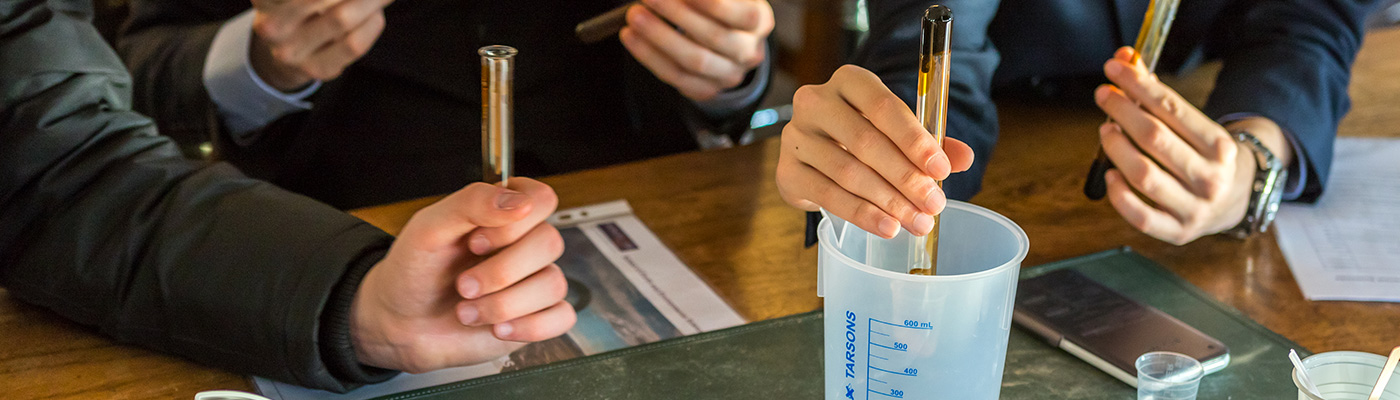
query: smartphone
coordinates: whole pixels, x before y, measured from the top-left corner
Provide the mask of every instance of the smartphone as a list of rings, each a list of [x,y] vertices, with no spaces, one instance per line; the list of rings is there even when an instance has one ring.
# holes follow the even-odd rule
[[[1013,315],[1014,322],[1046,339],[1049,343],[1064,350],[1132,386],[1137,387],[1135,360],[1142,354],[1154,351],[1172,351],[1193,357],[1202,363],[1206,375],[1223,369],[1229,364],[1229,349],[1220,341],[1161,311],[1131,299],[1073,270],[1062,269],[1020,282]]]

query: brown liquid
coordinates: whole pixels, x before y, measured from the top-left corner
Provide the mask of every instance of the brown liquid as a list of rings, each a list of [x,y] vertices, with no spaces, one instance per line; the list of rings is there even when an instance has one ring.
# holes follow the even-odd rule
[[[922,57],[918,80],[919,116],[925,127],[933,136],[941,148],[946,134],[948,71],[948,51]],[[926,237],[926,252],[929,258],[927,268],[914,268],[908,273],[918,275],[936,275],[937,269],[939,234],[941,227],[941,215],[934,215],[934,227]],[[937,181],[939,188],[943,186],[942,181]]]

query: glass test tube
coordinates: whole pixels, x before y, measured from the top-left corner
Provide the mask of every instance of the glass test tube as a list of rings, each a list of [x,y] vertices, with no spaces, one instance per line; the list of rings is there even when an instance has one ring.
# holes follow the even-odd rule
[[[483,182],[506,184],[512,172],[513,166],[512,154],[513,150],[513,82],[514,58],[518,52],[514,47],[498,45],[481,47],[478,52],[481,57],[482,155]]]
[[[916,111],[919,119],[923,125],[934,137],[938,146],[942,147],[946,133],[947,111],[950,62],[950,45],[952,22],[952,12],[948,7],[941,5],[933,5],[927,9],[922,21],[922,37]],[[940,215],[935,215],[933,229],[923,238],[927,260],[926,268],[911,268],[910,273],[918,275],[935,275],[941,222]],[[942,180],[936,183],[942,188]]]
[[[1134,47],[1133,63],[1141,61],[1149,73],[1154,71],[1169,31],[1177,11],[1180,0],[1151,0]],[[1101,145],[1087,177],[1084,188],[1084,192],[1087,197],[1094,200],[1102,199],[1106,194],[1106,184],[1104,177],[1108,169],[1112,168],[1113,164],[1107,157]]]

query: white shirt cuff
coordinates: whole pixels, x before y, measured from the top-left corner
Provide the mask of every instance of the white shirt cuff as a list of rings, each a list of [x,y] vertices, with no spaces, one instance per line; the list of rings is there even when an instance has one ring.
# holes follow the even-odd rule
[[[294,93],[286,93],[274,88],[258,77],[251,65],[249,53],[252,33],[253,11],[249,10],[224,23],[216,34],[206,58],[203,73],[203,83],[234,143],[243,147],[255,141],[262,127],[285,115],[311,109],[313,105],[305,99],[315,93],[321,85],[321,81],[314,81],[307,88]]]

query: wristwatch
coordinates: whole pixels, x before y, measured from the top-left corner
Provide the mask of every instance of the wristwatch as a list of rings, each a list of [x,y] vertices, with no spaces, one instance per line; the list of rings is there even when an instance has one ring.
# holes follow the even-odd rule
[[[1253,151],[1258,166],[1252,184],[1252,191],[1244,217],[1236,226],[1223,232],[1239,239],[1243,239],[1260,232],[1265,232],[1273,220],[1275,216],[1282,198],[1284,184],[1287,180],[1287,171],[1284,166],[1264,144],[1248,131],[1240,131],[1233,134],[1236,141]]]

